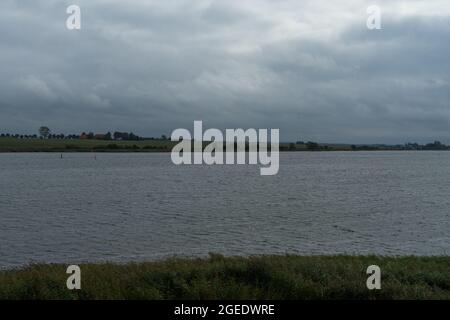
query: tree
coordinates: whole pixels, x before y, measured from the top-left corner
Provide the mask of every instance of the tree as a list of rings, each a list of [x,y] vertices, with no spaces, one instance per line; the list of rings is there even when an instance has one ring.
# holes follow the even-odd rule
[[[114,140],[130,140],[130,134],[126,132],[114,132],[113,136],[114,138]],[[133,136],[135,135],[131,133]]]
[[[43,126],[39,128],[39,132],[40,136],[44,138],[48,138],[51,132],[51,130],[47,127]]]
[[[137,137],[134,133],[130,132],[128,135],[128,139],[131,140],[138,140],[138,135]]]
[[[318,150],[319,148],[319,147],[318,143],[312,142],[310,141],[306,143],[307,149],[310,150]]]

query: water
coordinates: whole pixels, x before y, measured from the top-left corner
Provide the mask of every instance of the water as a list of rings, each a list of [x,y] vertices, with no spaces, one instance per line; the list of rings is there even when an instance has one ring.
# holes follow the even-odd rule
[[[450,152],[326,152],[320,153],[282,153],[280,171],[277,176],[259,176],[259,166],[176,166],[171,163],[169,154],[97,154],[96,161],[93,154],[65,154],[62,160],[59,154],[0,154],[0,267],[12,267],[34,262],[50,262],[71,263],[109,261],[119,262],[161,259],[168,256],[203,256],[211,252],[233,255],[267,254],[274,253],[319,254],[450,255]]]

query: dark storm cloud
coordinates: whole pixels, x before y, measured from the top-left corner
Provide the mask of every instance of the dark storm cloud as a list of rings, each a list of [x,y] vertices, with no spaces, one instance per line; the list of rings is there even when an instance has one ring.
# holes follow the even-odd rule
[[[421,142],[436,138],[450,143],[450,49],[448,40],[450,35],[450,6],[444,1],[394,1],[378,1],[382,11],[382,30],[369,31],[366,27],[366,7],[373,3],[349,0],[330,5],[327,1],[218,1],[127,1],[23,1],[4,0],[0,5],[0,106],[1,110],[0,131],[31,132],[44,123],[57,132],[79,132],[85,130],[131,130],[143,135],[169,134],[175,128],[192,126],[193,120],[203,120],[208,127],[228,128],[243,127],[280,128],[283,140],[310,139],[331,142],[381,142],[392,143],[416,140]],[[82,31],[70,31],[65,28],[66,9],[69,4],[79,4],[82,11]]]

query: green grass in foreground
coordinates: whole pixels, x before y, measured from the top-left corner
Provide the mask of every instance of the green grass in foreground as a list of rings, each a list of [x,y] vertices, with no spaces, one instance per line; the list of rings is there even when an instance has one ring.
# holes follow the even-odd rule
[[[159,262],[122,264],[89,264],[81,265],[82,275],[82,290],[70,291],[66,288],[66,265],[33,265],[20,270],[0,271],[0,299],[450,299],[450,257],[404,257],[394,258],[367,256],[319,256],[315,257],[293,256],[267,256],[244,258],[225,258],[219,255],[212,255],[207,259],[182,259],[176,258]],[[366,268],[373,264],[379,265],[382,271],[382,290],[369,291],[366,287]]]

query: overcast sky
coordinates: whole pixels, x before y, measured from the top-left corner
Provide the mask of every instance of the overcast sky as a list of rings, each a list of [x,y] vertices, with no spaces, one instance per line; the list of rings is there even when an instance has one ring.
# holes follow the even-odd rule
[[[359,0],[330,1],[326,0],[126,0],[0,0],[0,132],[37,133],[38,126],[47,125],[56,133],[97,132],[123,130],[146,136],[169,134],[176,128],[192,128],[194,120],[203,120],[205,128],[279,128],[282,141],[309,140],[325,142],[370,143],[401,143],[411,141],[425,142],[436,139],[450,144],[450,0],[371,1]],[[71,3],[81,6],[82,30],[76,31],[66,29],[66,9]],[[367,30],[367,7],[373,4],[380,6],[382,13],[382,30]]]

